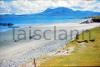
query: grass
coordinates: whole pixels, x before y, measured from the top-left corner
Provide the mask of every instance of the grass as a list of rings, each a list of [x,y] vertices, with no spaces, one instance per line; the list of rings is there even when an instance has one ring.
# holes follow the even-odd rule
[[[94,16],[96,17],[92,17],[95,19],[100,19],[100,16]]]
[[[71,42],[66,46],[65,45],[64,49],[68,49],[66,48],[74,46],[75,47],[75,51],[70,55],[66,56],[55,56],[51,58],[45,62],[39,65],[41,66],[38,67],[57,67],[72,66],[100,66],[100,27],[96,27],[98,28],[95,28],[89,31],[93,32],[92,33],[93,39],[95,36],[95,41],[93,42],[89,41],[88,43],[84,43],[85,47],[81,46],[79,42],[78,44],[75,40]],[[88,37],[88,35],[89,37],[88,32],[85,32],[84,36],[85,34],[85,39],[88,40],[89,40]],[[79,37],[80,39],[78,40],[83,40],[81,39],[82,35],[81,33]]]

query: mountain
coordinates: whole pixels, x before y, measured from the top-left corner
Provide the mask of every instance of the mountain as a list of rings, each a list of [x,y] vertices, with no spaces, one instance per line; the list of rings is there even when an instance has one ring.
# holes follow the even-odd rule
[[[73,19],[87,18],[93,16],[100,16],[100,12],[85,11],[78,11],[80,10],[74,11],[74,10],[62,7],[60,7],[58,8],[51,9],[49,8],[43,12],[35,14],[20,15],[9,14],[7,15],[0,15],[0,22],[3,23],[19,23],[32,22],[37,23],[35,22],[39,23],[37,22],[43,22],[50,21],[51,22],[55,20],[59,20],[57,21],[61,20],[70,19],[68,18]]]
[[[49,8],[45,11],[39,14],[36,15],[44,16],[48,16],[52,17],[56,16],[59,17],[63,16],[69,18],[81,18],[95,16],[99,16],[100,14],[100,12],[96,12],[88,11],[81,11],[77,10],[79,11],[74,11],[71,9],[70,9],[63,7],[58,7],[60,8],[51,9]]]
[[[39,14],[50,16],[63,16],[67,15],[74,14],[74,11],[71,9],[66,8],[63,7],[52,9],[49,8],[45,11]]]
[[[33,14],[21,15],[5,15],[1,17],[5,17],[6,16],[13,17],[11,16],[16,17],[23,17],[27,16],[27,19],[29,17],[33,18],[31,17],[35,18],[33,17],[37,18],[36,17],[38,18],[47,17],[51,18],[49,17],[59,17],[57,18],[61,17],[74,18],[81,18],[95,16],[100,16],[100,12],[86,11],[78,11],[80,10],[75,11],[71,9],[63,7],[61,7],[52,9],[49,8],[43,12],[37,14]]]

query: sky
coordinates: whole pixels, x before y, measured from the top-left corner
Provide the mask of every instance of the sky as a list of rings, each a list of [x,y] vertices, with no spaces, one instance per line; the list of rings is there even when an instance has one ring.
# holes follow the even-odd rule
[[[0,14],[14,14],[18,15],[27,14],[34,14],[42,12],[49,8],[53,9],[59,7],[65,7],[71,9],[75,11],[78,10],[85,11],[89,11],[100,12],[100,0],[0,0]]]

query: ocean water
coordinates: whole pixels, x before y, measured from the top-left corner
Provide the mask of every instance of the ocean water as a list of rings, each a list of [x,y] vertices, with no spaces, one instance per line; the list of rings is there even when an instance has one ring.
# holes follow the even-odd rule
[[[53,18],[45,17],[47,18],[38,17],[40,18],[36,17],[32,17],[22,16],[24,17],[17,16],[19,17],[15,16],[14,17],[12,16],[8,17],[10,16],[6,17],[4,16],[2,17],[1,15],[0,19],[0,23],[11,23],[15,25],[11,27],[4,26],[0,26],[0,32],[4,32],[10,30],[8,29],[12,29],[12,27],[21,26],[25,25],[23,26],[27,25],[25,26],[30,25],[35,25],[33,26],[38,25],[45,25],[43,24],[48,25],[56,24],[63,23],[80,23],[88,19],[74,19],[76,18],[72,19],[66,18],[65,17],[57,18],[58,17]]]
[[[43,17],[32,17],[28,16],[30,17],[26,16],[22,16],[24,17],[18,16],[19,17],[14,16],[13,18],[13,16],[9,17],[8,15],[8,17],[4,16],[2,17],[1,15],[0,19],[0,23],[7,23],[20,24],[46,24],[59,23],[77,23],[82,21],[83,20],[85,19],[83,18],[72,18],[60,17],[62,18],[55,17],[53,18],[47,17],[41,18]]]

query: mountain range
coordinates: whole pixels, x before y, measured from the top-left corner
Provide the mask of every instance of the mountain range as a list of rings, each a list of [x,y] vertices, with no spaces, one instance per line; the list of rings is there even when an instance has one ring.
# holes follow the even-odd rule
[[[67,18],[81,18],[95,16],[100,16],[100,12],[96,12],[88,11],[82,11],[76,10],[78,11],[72,11],[74,10],[63,7],[58,7],[60,8],[51,9],[49,8],[45,11],[39,14],[35,14],[37,15],[44,16],[48,16],[52,17],[56,16],[59,17],[63,16]]]
[[[41,20],[52,19],[65,19],[72,18],[73,20],[73,18],[77,19],[81,18],[85,18],[93,16],[100,16],[100,12],[86,11],[81,11],[79,10],[75,11],[71,9],[63,7],[58,7],[60,8],[55,8],[51,9],[49,8],[43,12],[35,14],[30,14],[22,15],[18,15],[10,14],[0,15],[0,21],[1,19],[0,23],[1,22],[3,21],[8,22],[12,20],[17,21],[30,20],[39,20],[43,19]]]

